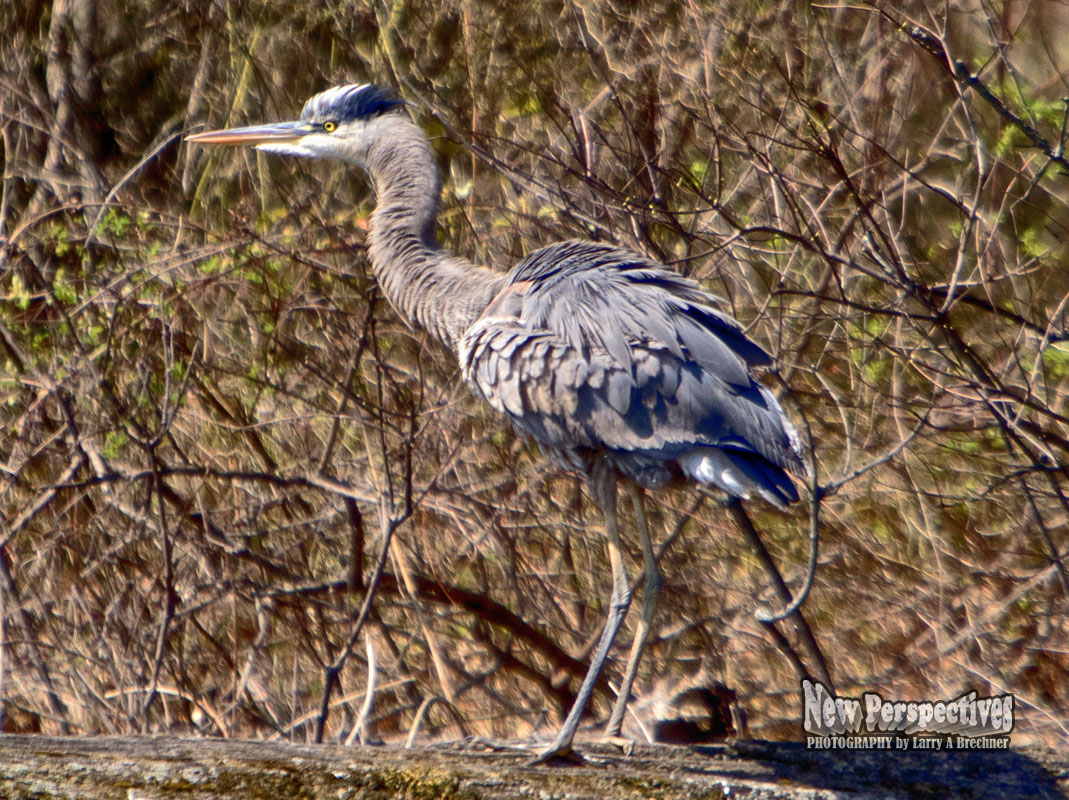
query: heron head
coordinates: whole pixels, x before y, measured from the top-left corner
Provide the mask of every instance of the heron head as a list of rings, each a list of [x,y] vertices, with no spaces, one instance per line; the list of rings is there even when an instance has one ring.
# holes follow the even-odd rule
[[[187,141],[200,144],[231,145],[251,145],[263,151],[287,155],[334,158],[364,164],[377,121],[404,108],[406,103],[390,89],[368,84],[352,84],[332,88],[315,95],[306,102],[299,120],[204,132],[187,137]]]

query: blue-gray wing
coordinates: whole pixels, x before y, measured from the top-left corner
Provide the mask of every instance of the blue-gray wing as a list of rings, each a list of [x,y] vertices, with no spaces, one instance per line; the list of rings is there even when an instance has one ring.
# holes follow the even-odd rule
[[[755,491],[780,506],[798,498],[788,473],[804,474],[797,437],[773,396],[752,375],[749,367],[771,363],[768,355],[748,339],[735,320],[711,307],[715,300],[691,282],[632,252],[588,242],[565,242],[536,251],[515,267],[503,289],[461,339],[460,356],[464,376],[490,403],[541,444],[576,464],[583,454],[603,453],[620,472],[647,486],[661,485],[677,474],[712,483],[740,497]]]

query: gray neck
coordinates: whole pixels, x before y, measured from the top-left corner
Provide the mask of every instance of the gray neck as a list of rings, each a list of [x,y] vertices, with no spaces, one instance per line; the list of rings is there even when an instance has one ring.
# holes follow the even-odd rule
[[[391,113],[375,119],[369,126],[370,142],[365,162],[376,191],[377,205],[370,219],[369,252],[374,273],[384,293],[391,303],[408,321],[424,328],[455,352],[460,336],[480,315],[504,283],[504,277],[440,250],[435,237],[435,220],[439,205],[440,184],[437,167],[423,132],[404,113]]]

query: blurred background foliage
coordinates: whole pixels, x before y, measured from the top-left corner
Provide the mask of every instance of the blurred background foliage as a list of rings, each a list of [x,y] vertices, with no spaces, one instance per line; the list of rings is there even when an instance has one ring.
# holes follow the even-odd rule
[[[823,539],[816,584],[805,608],[839,691],[908,699],[955,697],[967,689],[1018,696],[1016,742],[1064,742],[1069,733],[1068,628],[1069,179],[1063,151],[1069,90],[1069,7],[1049,0],[834,5],[772,0],[735,3],[581,0],[512,6],[481,0],[313,3],[252,0],[6,0],[0,39],[0,516],[0,717],[4,731],[151,733],[352,739],[369,678],[367,641],[376,652],[371,737],[399,741],[420,715],[423,736],[519,736],[560,720],[596,635],[608,586],[600,524],[577,480],[557,472],[462,386],[452,356],[398,319],[370,281],[363,240],[374,197],[356,170],[242,151],[187,148],[180,137],[202,128],[293,118],[311,93],[341,82],[377,82],[397,87],[431,137],[445,178],[438,232],[443,246],[502,271],[539,245],[576,236],[615,241],[669,263],[715,293],[779,361],[774,385],[812,448],[817,471],[806,502],[786,516],[755,502],[748,510],[793,588],[803,575],[813,514]],[[640,703],[690,683],[720,679],[735,690],[757,737],[799,736],[798,674],[752,614],[777,602],[759,563],[721,506],[688,490],[658,492],[652,518],[667,584],[639,681]],[[387,532],[393,532],[382,581],[359,637],[353,628]],[[604,714],[622,664],[611,664],[592,713]]]

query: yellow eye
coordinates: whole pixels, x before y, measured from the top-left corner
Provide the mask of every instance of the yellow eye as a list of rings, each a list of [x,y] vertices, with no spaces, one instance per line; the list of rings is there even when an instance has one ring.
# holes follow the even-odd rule
[[[327,121],[323,123],[323,130],[328,133],[331,133],[335,131],[338,125],[333,121]]]

